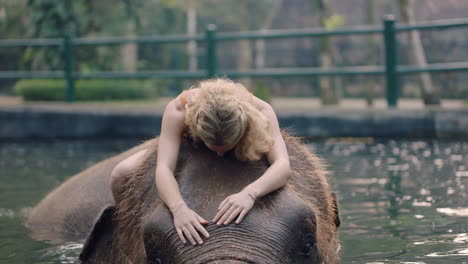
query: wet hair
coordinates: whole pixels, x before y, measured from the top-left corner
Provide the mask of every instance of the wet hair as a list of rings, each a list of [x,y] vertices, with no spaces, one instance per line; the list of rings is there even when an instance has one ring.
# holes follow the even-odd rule
[[[250,94],[248,90],[241,84],[237,83],[225,78],[219,78],[202,81],[197,85],[191,88],[201,88],[195,100],[189,103],[185,115],[185,122],[189,129],[192,136],[195,140],[201,140],[205,143],[218,146],[223,145],[235,145],[234,150],[237,159],[242,161],[253,160],[259,160],[263,153],[268,152],[273,144],[273,140],[270,134],[269,121],[262,113],[249,102]]]

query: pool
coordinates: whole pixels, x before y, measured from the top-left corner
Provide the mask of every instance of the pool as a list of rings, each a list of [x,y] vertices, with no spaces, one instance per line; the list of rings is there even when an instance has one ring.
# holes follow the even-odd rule
[[[414,140],[334,139],[309,143],[310,148],[326,159],[333,174],[329,181],[340,199],[340,212],[342,223],[340,233],[343,263],[365,263],[369,264],[386,263],[468,263],[468,154],[468,142],[458,141]],[[140,140],[103,140],[88,140],[0,143],[0,263],[18,264],[23,263],[79,263],[77,258],[83,244],[71,241],[60,245],[53,245],[30,239],[28,230],[23,226],[24,216],[46,193],[72,175],[90,166],[96,162],[125,150],[141,142]]]

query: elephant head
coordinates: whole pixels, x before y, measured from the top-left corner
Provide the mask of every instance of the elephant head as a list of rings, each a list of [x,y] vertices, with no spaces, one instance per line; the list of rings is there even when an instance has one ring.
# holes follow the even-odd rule
[[[158,197],[154,181],[155,162],[157,153],[155,144],[141,167],[130,178],[122,202],[116,205],[115,213],[109,213],[112,209],[105,210],[88,238],[81,257],[84,262],[95,262],[128,263],[252,263],[264,264],[283,263],[338,263],[338,249],[337,230],[340,223],[336,198],[329,190],[326,178],[327,173],[319,158],[310,153],[297,139],[284,135],[291,161],[292,175],[286,186],[259,199],[240,225],[234,223],[219,227],[212,223],[208,224],[206,228],[210,235],[203,245],[193,246],[189,244],[183,245],[174,228],[171,214]],[[221,201],[229,195],[238,192],[262,175],[268,167],[266,160],[254,162],[238,162],[232,153],[221,157],[201,145],[186,141],[182,144],[175,174],[182,195],[188,206],[207,219],[213,218]]]

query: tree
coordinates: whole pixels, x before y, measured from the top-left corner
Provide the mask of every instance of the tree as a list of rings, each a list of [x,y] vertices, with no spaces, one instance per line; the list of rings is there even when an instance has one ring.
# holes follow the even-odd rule
[[[373,105],[374,91],[376,82],[376,78],[373,76],[368,76],[367,81],[365,85],[365,97],[367,105],[370,107]],[[367,61],[371,62],[375,62],[376,56],[378,53],[378,47],[376,44],[377,40],[376,39],[377,35],[369,35],[367,38],[367,43],[368,49],[367,56]],[[375,24],[375,15],[374,0],[367,0],[367,13],[366,22],[369,26]]]
[[[262,31],[270,29],[272,24],[278,13],[283,3],[283,0],[279,0],[274,2],[274,4],[271,11],[265,18],[261,24],[259,28],[261,32]],[[255,42],[256,55],[255,60],[255,66],[257,69],[261,69],[265,67],[265,55],[266,57],[265,41],[262,39],[260,39]]]
[[[317,16],[320,26],[326,29],[331,30],[335,29],[344,24],[344,18],[337,14],[333,13],[332,7],[329,0],[311,0],[312,7],[314,12]],[[337,104],[339,100],[337,85],[332,83],[332,77],[326,76],[322,76],[319,81],[321,102],[325,105]],[[319,47],[320,51],[320,65],[322,69],[329,69],[333,65],[332,54],[332,42],[330,37],[326,36],[321,38]]]
[[[200,26],[204,27],[208,24],[217,24],[219,31],[244,31],[259,30],[259,25],[266,24],[265,20],[273,20],[275,17],[271,15],[272,11],[278,4],[279,0],[240,0],[236,1],[226,0],[213,0],[209,1],[204,1],[200,9]],[[238,45],[238,51],[234,54],[224,54],[222,60],[232,60],[236,62],[235,68],[239,71],[247,71],[252,68],[253,64],[252,44],[250,40],[239,40]],[[241,80],[246,86],[251,87],[251,83],[249,78],[242,78]]]
[[[409,46],[411,46],[412,53],[412,59],[417,66],[422,67],[426,67],[427,63],[426,58],[419,31],[413,30],[409,32],[408,40],[409,38]],[[432,85],[432,82],[430,73],[419,73],[421,85],[420,84],[423,100],[425,105],[440,104],[440,98],[436,95],[435,90]],[[414,5],[414,0],[399,0],[398,2],[403,21],[408,24],[415,24]]]
[[[85,1],[81,0],[72,1],[70,0],[63,1],[47,0],[28,0],[27,5],[29,10],[31,30],[30,37],[37,38],[60,38],[66,35],[73,36],[80,36],[84,34],[89,24],[89,17],[85,15],[75,15],[81,12],[86,8]],[[35,50],[33,56],[28,56],[33,53],[32,49],[28,49],[25,58],[31,58],[31,62],[33,70],[57,69],[62,68],[62,62],[61,53],[54,49],[48,48],[42,48]]]
[[[196,5],[195,0],[187,0],[187,35],[192,36],[196,35],[197,21],[197,13],[195,3]],[[189,70],[192,71],[196,71],[198,62],[197,61],[197,45],[196,41],[189,41],[187,45],[187,51],[189,58]]]
[[[0,0],[0,35],[2,39],[16,39],[23,38],[29,27],[24,15],[24,7],[28,0]],[[20,70],[24,68],[23,61],[21,60],[23,52],[23,48],[6,48],[4,49],[0,49],[0,70]],[[16,80],[1,79],[0,84],[0,92],[5,92],[9,93],[12,91],[12,87]]]
[[[142,8],[143,4],[141,0],[124,0],[125,8],[127,14],[126,18],[126,22],[124,35],[127,37],[136,37],[137,33],[141,28],[141,21],[139,11]],[[136,72],[137,68],[138,54],[138,45],[135,43],[129,43],[121,46],[121,63],[123,66],[124,71],[131,72]]]

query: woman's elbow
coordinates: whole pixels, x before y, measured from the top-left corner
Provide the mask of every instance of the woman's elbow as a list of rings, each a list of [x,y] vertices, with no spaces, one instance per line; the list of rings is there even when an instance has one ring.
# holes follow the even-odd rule
[[[166,173],[165,174],[166,168],[163,166],[157,166],[155,170],[155,180],[157,187],[159,184],[157,183],[160,183],[163,179]]]
[[[283,168],[284,182],[285,185],[291,176],[292,174],[291,166],[290,168],[290,163],[288,159],[283,159],[281,163]]]

